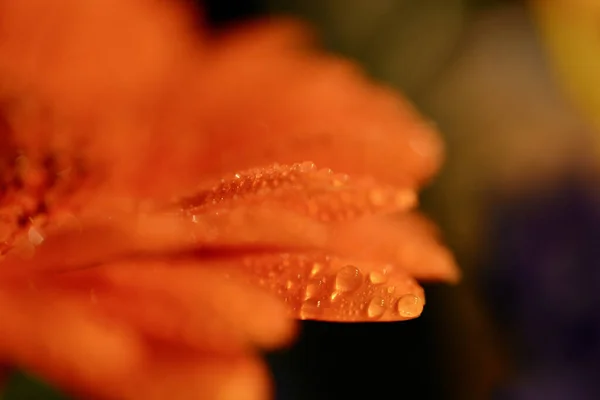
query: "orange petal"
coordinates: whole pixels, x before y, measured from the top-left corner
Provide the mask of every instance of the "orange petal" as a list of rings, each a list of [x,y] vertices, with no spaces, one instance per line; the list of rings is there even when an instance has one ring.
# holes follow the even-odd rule
[[[31,270],[65,270],[93,266],[123,257],[143,254],[148,255],[160,255],[210,248],[218,249],[260,247],[289,248],[318,248],[326,243],[326,233],[323,226],[309,219],[290,212],[260,208],[243,207],[223,213],[212,213],[183,218],[179,213],[122,214],[116,213],[103,218],[95,217],[72,219],[68,224],[51,227],[42,235],[46,238],[41,242],[32,243],[29,237],[24,237],[15,245],[2,262],[0,275],[21,274]]]
[[[329,169],[318,169],[311,161],[299,164],[287,165],[276,165],[236,173],[229,179],[223,179],[218,183],[178,202],[181,208],[187,213],[193,215],[216,211],[223,212],[235,207],[250,206],[265,208],[277,208],[293,211],[325,222],[355,219],[369,214],[380,213],[388,213],[407,210],[416,204],[416,193],[411,189],[397,189],[391,186],[378,184],[370,179],[352,179],[344,174],[335,174]]]
[[[384,263],[393,263],[414,278],[424,281],[438,281],[457,282],[460,278],[461,274],[452,254],[438,239],[439,234],[432,224],[419,214],[415,212],[395,217],[365,219],[348,223],[337,224],[331,227],[328,233],[329,243],[326,247],[332,251],[361,259],[374,260]]]
[[[155,92],[157,87],[191,45],[190,11],[182,7],[183,2],[158,2],[143,0],[116,1],[112,0],[90,0],[83,2],[75,0],[61,0],[50,3],[38,0],[25,0],[17,2],[2,0],[0,4],[0,24],[3,28],[0,37],[0,73],[3,77],[4,87],[11,95],[22,96],[43,97],[54,105],[72,110],[97,105],[101,101],[123,101],[118,96],[138,98]]]
[[[139,365],[142,356],[142,352],[138,338],[133,332],[95,314],[90,307],[55,296],[50,296],[31,290],[9,290],[0,288],[0,310],[3,320],[0,330],[0,353],[7,360],[16,365],[25,367],[36,373],[49,377],[52,381],[64,384],[77,381],[80,388],[121,377]]]
[[[93,304],[97,310],[105,312],[110,317],[132,326],[141,333],[174,345],[192,347],[204,352],[239,353],[251,345],[271,348],[287,343],[293,335],[293,326],[281,304],[258,289],[226,279],[223,272],[207,269],[211,261],[185,262],[139,261],[123,262],[86,270],[57,274],[45,274],[38,285],[68,289],[71,295],[78,295],[82,301]]]
[[[298,44],[301,35],[293,29],[285,30],[276,22],[272,24],[263,21],[264,26],[253,25],[216,41],[204,49],[199,63],[191,60],[188,73],[182,73],[151,110],[141,113],[139,119],[149,126],[146,132],[156,129],[155,136],[160,144],[143,150],[137,159],[140,163],[137,176],[154,176],[153,184],[172,186],[174,180],[181,182],[182,187],[196,181],[198,172],[216,179],[233,170],[245,170],[256,166],[277,163],[291,164],[303,159],[357,176],[372,175],[380,181],[406,187],[415,187],[427,180],[438,170],[443,154],[442,144],[435,129],[423,120],[411,106],[397,94],[373,84],[349,62],[331,57]],[[152,161],[161,156],[161,169]],[[136,153],[142,141],[134,140]],[[115,180],[123,176],[115,173]]]
[[[242,269],[247,275],[251,282],[262,287],[281,298],[289,307],[294,317],[302,319],[311,319],[344,322],[363,321],[395,321],[416,318],[421,314],[425,301],[423,290],[413,279],[401,270],[389,264],[385,265],[360,261],[356,262],[349,260],[317,253],[305,254],[284,253],[276,254],[250,255],[244,258]]]
[[[103,392],[112,395],[108,398],[115,398],[127,400],[161,400],[169,398],[185,400],[217,399],[222,400],[265,400],[271,397],[271,384],[268,378],[268,370],[256,359],[247,357],[234,359],[222,358],[196,358],[188,357],[180,359],[159,356],[121,381],[115,383],[109,388],[104,388]]]
[[[274,162],[291,163],[300,158],[312,160],[318,164],[351,174],[373,174],[385,182],[414,185],[429,177],[438,167],[441,154],[441,143],[432,129],[424,124],[413,108],[395,94],[372,84],[352,65],[347,62],[305,49],[297,49],[297,35],[290,33],[288,51],[277,50],[267,54],[253,43],[254,35],[265,38],[270,27],[265,21],[261,32],[253,27],[247,30],[239,30],[219,47],[209,64],[203,64],[201,86],[204,98],[211,100],[209,104],[202,103],[202,127],[213,136],[214,144],[222,150],[218,156],[210,159],[213,164],[242,169]],[[283,41],[284,32],[275,25],[271,35],[279,37],[271,41]],[[243,147],[243,152],[231,150]],[[240,64],[246,66],[241,70],[237,68]]]

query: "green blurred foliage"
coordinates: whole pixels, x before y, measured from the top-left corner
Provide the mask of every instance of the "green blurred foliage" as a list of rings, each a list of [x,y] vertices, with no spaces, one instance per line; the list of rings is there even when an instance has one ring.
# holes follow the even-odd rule
[[[0,396],[0,400],[68,400],[70,399],[45,383],[33,376],[22,372],[15,372],[10,377],[4,391]]]
[[[307,1],[297,0],[266,0],[274,13],[286,13],[300,17],[312,23],[324,45],[330,50],[337,51],[358,61],[375,77],[402,89],[404,93],[414,100],[425,90],[435,84],[437,76],[451,57],[461,34],[467,10],[464,0],[379,0],[349,2],[342,0]]]

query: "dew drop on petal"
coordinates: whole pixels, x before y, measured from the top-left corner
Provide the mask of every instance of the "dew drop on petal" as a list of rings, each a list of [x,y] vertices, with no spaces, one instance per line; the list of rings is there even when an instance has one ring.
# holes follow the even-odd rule
[[[338,271],[335,284],[336,286],[336,290],[340,292],[350,292],[355,290],[359,288],[362,283],[363,277],[359,269],[351,265],[347,265]]]
[[[422,312],[423,308],[423,303],[420,298],[412,294],[408,294],[401,297],[398,301],[397,306],[397,310],[400,316],[408,318],[415,317],[419,316]]]
[[[385,300],[381,297],[377,296],[372,299],[369,303],[367,309],[367,314],[369,318],[374,319],[378,319],[384,314],[385,310]]]
[[[312,267],[310,274],[311,277],[314,277],[320,273],[324,270],[324,266],[322,263],[316,262],[315,262]]]
[[[387,280],[387,276],[383,273],[375,271],[372,271],[369,275],[369,281],[373,284],[382,284],[386,282]]]
[[[320,281],[312,281],[307,284],[305,291],[305,299],[311,299],[319,296],[323,288],[323,286],[322,281],[318,280]]]

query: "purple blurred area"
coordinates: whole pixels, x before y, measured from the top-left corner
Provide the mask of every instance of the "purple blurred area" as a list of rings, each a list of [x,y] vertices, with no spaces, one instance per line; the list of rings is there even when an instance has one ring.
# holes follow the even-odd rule
[[[538,192],[510,201],[499,202],[493,206],[491,249],[486,266],[481,271],[486,303],[490,305],[504,331],[510,332],[516,356],[515,380],[498,392],[497,399],[600,399],[600,381],[597,376],[600,371],[600,200],[598,190],[584,182],[574,179],[543,192]]]

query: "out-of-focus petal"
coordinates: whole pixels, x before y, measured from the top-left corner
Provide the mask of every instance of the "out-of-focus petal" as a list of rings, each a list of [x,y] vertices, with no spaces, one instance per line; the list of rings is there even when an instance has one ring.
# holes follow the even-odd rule
[[[113,387],[104,390],[116,398],[154,400],[161,400],[169,398],[181,400],[201,400],[208,399],[231,400],[264,400],[270,398],[271,389],[267,370],[258,359],[250,357],[226,358],[199,357],[195,358],[187,356],[169,358],[159,354],[157,359],[129,375],[126,379],[115,383]]]
[[[83,301],[92,301],[97,309],[106,311],[115,319],[137,326],[137,330],[163,341],[192,347],[205,352],[238,353],[250,345],[269,347],[285,344],[293,335],[293,323],[287,319],[286,308],[261,290],[238,283],[218,268],[214,268],[210,259],[160,262],[142,260],[120,262],[102,267],[60,274],[46,275],[43,280],[47,285],[69,289],[83,294]]]
[[[181,120],[207,134],[211,145],[207,148],[221,148],[220,154],[205,158],[207,172],[220,175],[233,167],[239,170],[275,162],[291,163],[299,159],[308,159],[337,170],[359,175],[372,174],[383,181],[413,186],[427,179],[436,171],[441,159],[441,143],[431,126],[424,124],[412,107],[390,91],[373,85],[349,63],[320,53],[298,43],[298,34],[287,32],[276,24],[264,23],[263,27],[250,26],[216,42],[200,68],[199,78],[187,85],[182,97],[182,106],[177,108],[175,126],[182,126]],[[283,50],[285,41],[285,35],[289,35],[287,50]],[[257,45],[253,39],[265,44],[264,48]]]
[[[411,212],[400,216],[390,217],[376,217],[348,223],[337,224],[329,228],[328,234],[329,242],[327,248],[338,253],[357,258],[395,264],[411,276],[422,281],[440,281],[457,282],[460,278],[460,271],[452,255],[446,247],[439,241],[437,229],[421,215],[415,212]]]
[[[260,25],[253,25],[224,36],[206,40],[202,46],[195,46],[195,56],[179,58],[169,54],[166,58],[177,64],[160,84],[140,83],[135,87],[120,87],[117,78],[106,88],[105,79],[88,79],[101,87],[95,88],[78,83],[78,74],[72,74],[64,66],[62,87],[75,88],[82,93],[71,97],[95,97],[96,90],[127,98],[134,97],[137,101],[106,101],[72,116],[56,115],[56,110],[44,110],[48,105],[40,104],[41,111],[28,111],[28,105],[13,106],[11,117],[27,147],[36,147],[41,135],[50,137],[47,147],[58,148],[64,153],[83,154],[96,178],[103,174],[111,188],[144,195],[179,191],[198,181],[198,176],[218,178],[229,172],[277,162],[289,164],[304,159],[354,175],[372,175],[382,182],[413,188],[428,180],[439,167],[443,151],[440,140],[431,125],[424,123],[412,106],[391,91],[372,84],[350,63],[318,52],[305,43],[302,31],[277,22]],[[106,74],[105,69],[91,66],[77,69],[80,74]],[[128,56],[112,59],[130,65],[147,65]],[[97,47],[109,53],[123,46],[113,46],[109,43],[99,43]],[[106,10],[95,3],[88,8]],[[126,67],[122,81],[129,82]],[[42,57],[37,46],[33,57]],[[47,121],[34,127],[41,118]],[[34,93],[25,97],[40,98]],[[155,160],[161,158],[160,169]],[[148,5],[143,0],[134,3]]]
[[[201,252],[205,250],[212,251],[257,248],[318,248],[327,243],[327,233],[325,227],[313,220],[285,210],[256,207],[241,207],[229,209],[221,213],[210,213],[184,217],[178,213],[139,214],[108,213],[109,217],[95,217],[72,219],[69,224],[50,227],[43,233],[45,239],[36,245],[32,243],[26,232],[14,244],[0,266],[0,276],[20,274],[36,270],[63,270],[95,266],[116,260],[120,257],[173,255],[193,251]]]
[[[0,312],[4,322],[0,328],[1,337],[0,350],[2,357],[18,365],[25,365],[34,372],[48,377],[57,382],[71,385],[75,382],[82,388],[102,384],[121,377],[139,365],[143,353],[138,336],[127,328],[116,325],[114,321],[97,315],[88,305],[80,304],[58,297],[36,292],[35,289],[25,290],[5,289],[3,286],[0,290]]]
[[[62,0],[50,2],[35,0],[12,1],[4,0],[0,2],[0,24],[2,28],[0,35],[0,91],[13,95],[30,95],[52,101],[53,105],[70,112],[106,101],[118,101],[135,98],[153,93],[191,47],[191,23],[189,10],[184,10],[183,2],[165,2],[146,0],[92,0],[83,2],[74,0]]]

